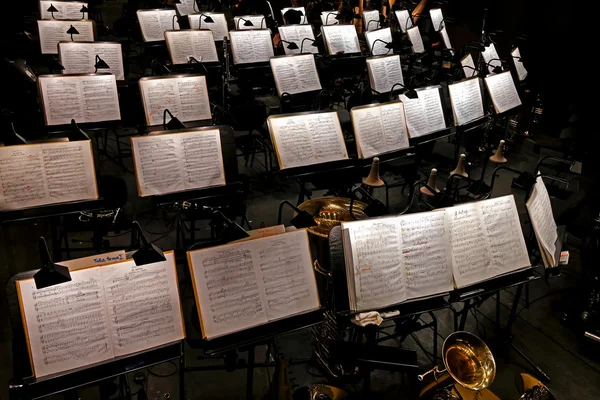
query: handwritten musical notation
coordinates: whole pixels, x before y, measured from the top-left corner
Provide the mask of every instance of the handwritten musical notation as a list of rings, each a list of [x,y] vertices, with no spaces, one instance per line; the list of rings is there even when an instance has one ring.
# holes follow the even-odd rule
[[[294,94],[320,90],[321,86],[313,55],[307,54],[305,55],[299,55],[292,57],[275,57],[270,59],[270,63],[278,91],[280,96],[284,93]]]
[[[165,38],[167,45],[173,64],[187,64],[192,57],[200,62],[219,62],[212,32],[203,30],[182,30],[180,31],[165,31]]]

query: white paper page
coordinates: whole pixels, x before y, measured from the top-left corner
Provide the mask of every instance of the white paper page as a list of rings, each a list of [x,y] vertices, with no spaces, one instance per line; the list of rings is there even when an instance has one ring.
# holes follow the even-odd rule
[[[466,77],[474,77],[477,73],[473,59],[470,53],[461,59],[461,65],[462,65],[465,76]],[[470,67],[472,68],[466,68],[468,67],[466,66]]]
[[[183,339],[185,335],[183,327],[182,312],[180,303],[174,252],[164,253],[166,261],[137,266],[134,261],[127,261],[99,268],[101,272],[106,294],[106,302],[110,324],[111,337],[115,356],[119,356],[134,353]]]
[[[284,24],[286,25],[290,24],[285,20],[285,13],[290,10],[294,10],[302,12],[303,17],[302,15],[300,22],[300,24],[307,24],[306,13],[304,7],[288,7],[286,8],[282,8],[281,13]]]
[[[442,24],[443,18],[444,20],[443,14],[441,8],[435,8],[429,10],[430,15],[433,27],[435,31],[440,31],[443,25]]]
[[[88,19],[88,12],[83,13],[81,10],[83,6],[88,7],[88,3],[83,2],[79,2],[47,0],[39,0],[40,14],[41,20],[50,20],[54,19],[59,20],[75,20]],[[59,11],[52,13],[47,11],[51,6],[52,5]]]
[[[407,283],[406,289],[407,299],[428,296],[453,290],[452,269],[449,228],[444,211],[437,211],[404,215],[398,218],[401,229],[402,241],[402,252]]]
[[[448,33],[446,28],[447,27],[443,26],[440,32],[442,39],[443,42],[446,49],[451,49],[452,47]],[[451,51],[452,54],[455,54],[453,53],[455,52]]]
[[[519,81],[522,81],[526,79],[528,73],[523,64],[522,61],[519,60],[521,56],[519,48],[515,48],[511,53],[511,54],[515,67],[518,77]]]
[[[395,11],[396,16],[400,27],[402,32],[406,33],[407,29],[412,27],[413,26],[411,18],[408,10],[404,9],[405,10],[399,10]]]
[[[380,93],[386,93],[391,91],[394,84],[399,83],[404,86],[404,83],[401,64],[399,55],[393,55],[384,57],[368,58],[366,61],[371,88]]]
[[[239,64],[263,62],[267,62],[274,54],[271,39],[271,34],[269,30],[249,30],[245,31],[230,31],[232,53],[233,53],[234,64]]]
[[[313,54],[302,54],[304,55],[274,57],[269,60],[276,84],[279,97],[285,92],[290,94],[294,94],[320,90],[321,86]]]
[[[186,190],[198,189],[221,185],[225,185],[225,177],[219,128],[194,132],[183,132],[176,135],[181,143],[183,170],[183,178]]]
[[[392,41],[391,28],[382,28],[384,29],[372,30],[365,33],[365,37],[368,49],[374,56],[380,55],[384,55],[388,54],[394,50],[386,48],[387,43],[392,45]],[[376,42],[379,38],[381,41]],[[382,41],[386,43],[380,42]]]
[[[538,240],[551,258],[549,261],[553,267],[558,263],[554,256],[556,249],[556,242],[558,238],[557,230],[557,226],[553,216],[550,198],[544,183],[542,177],[537,177],[532,194],[526,204],[528,212]]]
[[[17,146],[12,146],[0,147],[0,210],[12,210],[37,206],[48,202],[48,191],[47,184],[43,162],[43,155],[41,145],[21,145]]]
[[[510,71],[506,71],[499,74],[490,75],[485,78],[485,82],[497,113],[501,113],[517,107],[521,105],[521,101],[513,80]]]
[[[71,35],[66,32],[73,26],[80,34],[72,34],[73,41],[94,41],[94,26],[93,21],[84,20],[80,21],[38,20],[38,29],[42,54],[58,54],[58,43],[62,41],[71,41]]]
[[[181,150],[179,141],[176,134],[166,134],[131,138],[133,157],[134,157],[136,177],[138,189],[138,195],[143,196],[156,195],[177,192],[185,190],[185,186],[183,180],[183,168],[181,164]]]
[[[302,49],[302,53],[319,53],[319,48],[312,45],[315,38],[311,25],[288,25],[279,27],[279,32],[281,39],[290,42],[295,42],[299,49],[287,49],[288,44],[283,42],[283,47],[286,55],[295,54],[300,54]],[[304,40],[305,39],[311,39],[309,40]],[[303,40],[304,44],[302,44]]]
[[[125,80],[124,73],[121,43],[98,42],[90,43],[62,42],[58,44],[60,63],[66,68],[61,72],[64,74],[72,74],[95,73],[95,59],[96,55],[106,62],[110,68],[99,70],[100,71],[114,74],[117,80]]]
[[[213,35],[214,41],[223,41],[224,38],[229,36],[228,31],[227,21],[225,15],[222,13],[209,13],[196,14],[192,14],[188,15],[188,19],[191,29],[209,29]],[[213,19],[213,23],[204,22],[207,16],[209,16]],[[202,21],[199,19],[202,18]]]
[[[491,264],[491,269],[494,277],[495,276],[530,266],[530,262],[521,227],[517,210],[513,195],[483,201],[478,203],[482,210],[484,226],[490,246]]]
[[[264,15],[244,15],[242,16],[238,16],[234,17],[234,26],[236,30],[264,29],[267,28],[266,21]],[[250,21],[252,24],[252,26],[246,26],[247,21]]]
[[[452,263],[455,285],[458,289],[487,279],[491,276],[491,251],[489,242],[484,227],[483,214],[481,209],[476,202],[457,206],[446,209],[446,213],[449,220],[451,235],[451,246],[453,262]]]
[[[483,104],[480,86],[479,78],[475,78],[448,85],[452,108],[455,119],[455,123],[457,126],[465,124],[478,118],[483,117],[484,113]]]
[[[408,29],[407,28],[407,33],[412,45],[412,49],[414,53],[422,53],[425,51],[424,46],[421,35],[420,34],[419,28],[418,26],[414,26]]]
[[[280,234],[286,232],[284,224],[280,225],[272,226],[270,227],[260,228],[248,231],[246,232],[251,236],[246,240],[249,240],[266,237]]]
[[[360,47],[355,25],[336,25],[334,26],[322,26],[322,32],[328,48],[329,55],[341,54],[360,53]]]
[[[406,275],[403,256],[401,256],[403,244],[398,218],[384,218],[346,223],[342,223],[342,230],[347,230],[351,248],[346,253],[352,260],[346,260],[347,265],[353,267],[353,271],[346,267],[346,274],[353,274],[356,303],[356,311],[363,311],[380,308],[406,301]]]
[[[81,87],[82,103],[84,118],[83,122],[91,122],[112,121],[121,119],[120,113],[119,100],[116,83],[116,77],[113,75],[95,75],[93,76],[84,76],[79,79]],[[71,123],[69,119],[66,123]]]
[[[383,153],[400,150],[409,147],[409,142],[407,130],[404,118],[404,111],[402,102],[394,102],[371,107],[361,107],[352,109],[351,114],[357,145],[362,158],[369,158]]]
[[[174,16],[177,15],[175,9],[160,9],[158,10],[137,10],[136,14],[138,19],[144,41],[147,42],[160,41],[165,40],[164,33],[167,30],[179,30],[180,28],[177,19],[173,20]]]
[[[274,144],[277,151],[281,169],[304,166],[339,160],[348,158],[340,123],[336,112],[321,113],[300,115],[294,115],[286,117],[268,117],[268,122]]]
[[[178,31],[165,31],[165,37],[171,58],[173,64],[187,64],[191,56],[200,62],[218,62],[219,60],[212,32],[209,30],[182,30]]]
[[[362,17],[363,21],[363,25],[365,29],[365,32],[376,30],[380,28],[380,22],[379,11],[375,10],[366,10],[368,11],[364,11]]]
[[[116,251],[100,254],[64,261],[57,262],[57,264],[68,267],[70,272],[94,266],[97,266],[109,263],[126,260],[126,253],[124,249]]]
[[[417,89],[418,99],[409,99],[404,95],[398,96],[404,104],[405,113],[408,130],[410,137],[418,137],[441,130],[446,128],[440,94],[439,87],[430,87],[432,88]]]
[[[33,279],[19,281],[18,285],[22,306],[21,312],[25,315],[29,343],[36,377],[41,377],[85,366],[114,358],[110,337],[106,305],[100,268],[91,268],[71,273],[72,281],[37,290]]]
[[[335,25],[339,24],[339,22],[336,18],[337,14],[338,16],[338,11],[323,11],[320,16],[321,18],[322,25]]]
[[[499,58],[497,51],[496,51],[494,43],[490,43],[489,45],[485,47],[485,50],[481,53],[483,57],[486,64],[488,64],[488,69],[489,73],[492,73],[494,68],[498,66],[502,68],[502,64]]]
[[[183,16],[192,14],[195,12],[194,9],[194,4],[195,0],[180,0],[180,4],[174,4],[179,15]]]

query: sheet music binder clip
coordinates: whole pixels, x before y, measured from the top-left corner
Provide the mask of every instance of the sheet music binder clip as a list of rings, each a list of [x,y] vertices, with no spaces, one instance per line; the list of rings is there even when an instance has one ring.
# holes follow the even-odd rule
[[[79,127],[74,119],[71,119],[71,130],[67,136],[68,136],[69,141],[77,141],[90,140],[89,136],[81,129]]]
[[[39,237],[39,243],[40,257],[42,266],[38,272],[34,274],[34,279],[37,290],[52,286],[71,281],[71,276],[68,268],[65,266],[53,263],[44,237]]]
[[[299,229],[303,228],[307,228],[318,225],[312,216],[306,210],[302,210],[287,200],[285,200],[280,203],[279,207],[278,216],[278,224],[281,224],[282,218],[282,213],[284,205],[286,205],[293,209],[297,213],[289,222],[295,227]]]
[[[221,239],[224,243],[228,243],[237,240],[249,237],[250,236],[237,222],[233,221],[228,218],[220,211],[217,210],[213,212],[213,217],[211,221],[211,226],[215,226],[216,222],[217,215],[226,225],[221,234]]]
[[[166,130],[173,130],[184,129],[186,128],[184,124],[176,117],[171,113],[169,109],[165,109],[163,113],[163,128]],[[167,113],[168,113],[171,119],[167,124],[166,122],[166,117]]]
[[[137,221],[133,221],[131,231],[131,249],[137,249],[132,255],[133,260],[138,266],[150,264],[163,261],[167,261],[161,249],[152,243],[148,241],[143,232],[141,227]]]

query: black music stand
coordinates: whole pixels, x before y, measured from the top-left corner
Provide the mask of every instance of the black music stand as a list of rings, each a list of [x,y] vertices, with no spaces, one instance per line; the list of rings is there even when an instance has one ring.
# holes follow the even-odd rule
[[[282,114],[302,112],[310,111],[314,109],[314,107],[318,100],[321,90],[311,91],[299,93],[291,94],[287,92],[281,93],[280,100],[280,113]]]

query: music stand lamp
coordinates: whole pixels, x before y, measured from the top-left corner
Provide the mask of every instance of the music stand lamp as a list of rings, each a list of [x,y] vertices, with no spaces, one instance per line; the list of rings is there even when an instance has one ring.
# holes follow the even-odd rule
[[[242,19],[244,22],[244,24],[243,25],[247,27],[253,27],[254,25],[252,21],[239,17],[236,25],[236,29],[239,30],[239,23]],[[263,23],[264,19],[265,20],[264,16],[261,20],[260,28],[262,29]]]
[[[414,89],[407,87],[400,83],[395,83],[392,87],[390,91],[390,102],[393,98],[393,93],[395,89],[396,86],[400,86],[404,89],[408,91],[404,94],[407,98],[411,99],[415,99],[419,98],[417,93]]]
[[[485,72],[478,69],[470,66],[468,65],[462,65],[463,68],[468,68],[478,73],[470,77],[476,76],[482,78],[486,77],[485,76]]]
[[[221,238],[224,243],[228,243],[237,240],[246,238],[250,236],[237,222],[233,221],[228,218],[220,211],[217,210],[213,212],[213,217],[211,223],[214,227],[215,220],[217,216],[225,223],[225,227],[221,233]]]
[[[283,207],[286,205],[294,210],[298,214],[290,220],[291,224],[298,229],[307,228],[318,225],[314,219],[307,210],[302,210],[289,201],[285,200],[280,203],[278,213],[278,224],[281,224]]]
[[[79,33],[79,31],[72,25],[70,25],[70,27],[67,31],[67,32],[65,33],[70,34],[71,40],[72,41],[74,41],[73,35],[78,35]]]
[[[211,16],[207,15],[208,14],[201,13],[199,19],[199,29],[203,28],[202,27],[202,22],[209,23],[214,23],[214,21]],[[203,21],[202,19],[203,15],[205,17]]]
[[[168,108],[166,108],[163,113],[163,125],[164,129],[169,130],[173,130],[184,129],[186,128],[184,124],[176,117],[172,114]],[[167,124],[166,121],[166,117],[168,113],[170,117],[171,118]]]
[[[300,49],[299,48],[295,42],[292,42],[281,39],[279,43],[280,46],[282,42],[283,43],[287,43],[287,49],[294,50]]]
[[[373,54],[373,50],[375,45],[377,42],[381,42],[384,43],[386,49],[388,49],[388,54],[389,52],[389,50],[393,49],[393,43],[391,42],[387,42],[383,40],[379,39],[376,39],[373,43],[371,47],[371,54]]]
[[[54,12],[58,12],[58,10],[54,7],[52,3],[51,3],[50,7],[47,10],[47,12],[50,12],[51,14],[52,19],[55,19],[54,14]]]
[[[326,17],[325,24],[326,26],[330,24],[328,24],[328,17],[329,19],[330,15],[334,15],[336,20],[338,20],[338,22],[336,22],[336,24],[339,22],[339,17],[338,19],[339,14],[333,12],[329,12]],[[335,25],[334,23],[333,25]]]
[[[370,23],[375,22],[377,23],[375,24],[379,24],[379,20],[377,20],[371,19],[373,20],[369,20],[366,25],[366,31],[369,31],[369,27]]]
[[[166,261],[163,251],[151,242],[149,242],[145,236],[141,227],[137,221],[133,221],[131,231],[132,243],[132,247],[137,247],[137,250],[132,255],[134,262],[139,266],[159,262]]]
[[[504,72],[503,71],[501,66],[495,65],[492,71],[492,73],[496,74]],[[492,62],[497,60],[502,63],[506,62],[504,60],[497,58],[493,58],[495,59],[491,59],[490,61],[486,63],[486,67],[489,67]]]
[[[39,247],[41,263],[42,265],[40,270],[34,274],[34,280],[37,290],[52,286],[71,281],[71,276],[68,267],[54,263],[51,257],[44,237],[39,237]]]
[[[85,19],[85,13],[89,13],[88,9],[84,4],[80,10],[81,14],[82,12],[82,20]]]
[[[307,40],[311,41],[311,46],[316,47],[318,47],[318,44],[317,44],[315,39],[307,38],[303,38],[301,43],[300,52],[302,55],[303,51],[303,46],[305,41]]]
[[[95,59],[95,66],[94,64],[95,69],[95,73],[99,72],[98,71],[98,69],[110,69],[110,67],[100,56],[96,54]]]

